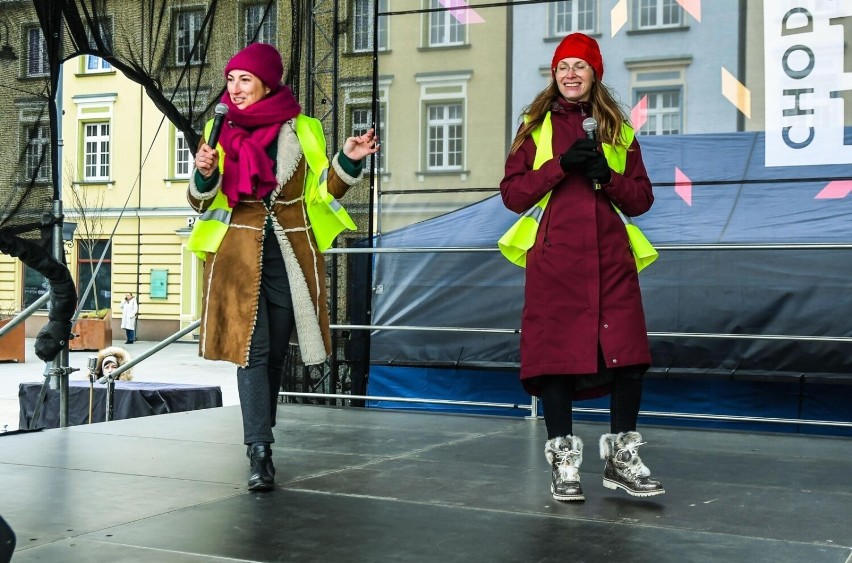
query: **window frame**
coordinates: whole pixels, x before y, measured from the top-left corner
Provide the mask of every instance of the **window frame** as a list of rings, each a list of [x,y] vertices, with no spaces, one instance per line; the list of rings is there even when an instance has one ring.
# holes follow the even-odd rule
[[[377,154],[378,166],[373,169],[374,174],[389,175],[388,167],[390,146],[387,141],[386,133],[388,125],[387,120],[388,96],[392,79],[387,77],[380,77],[376,97],[379,116],[379,121],[375,120],[372,114],[373,102],[373,94],[372,81],[362,80],[357,80],[341,84],[344,94],[343,98],[346,118],[346,129],[353,134],[362,134],[355,133],[353,112],[357,110],[366,109],[370,112],[370,119],[376,123],[377,133],[380,137],[380,149]],[[373,157],[370,156],[367,165],[372,167],[374,163]]]
[[[26,308],[32,305],[50,291],[50,284],[46,277],[33,268],[24,264],[21,277],[22,289],[22,308]],[[31,285],[27,282],[31,281],[31,276],[40,279],[39,285]],[[49,301],[46,301],[39,309],[40,311],[49,310]]]
[[[465,174],[468,158],[467,143],[469,134],[467,125],[468,113],[468,86],[473,74],[473,70],[460,70],[450,73],[424,73],[415,75],[415,79],[420,86],[420,106],[419,131],[420,146],[418,150],[419,168],[418,175],[450,173],[455,174]],[[461,164],[452,166],[429,166],[429,106],[461,104]]]
[[[205,13],[203,8],[197,7],[188,7],[186,8],[180,8],[173,11],[173,19],[172,30],[174,39],[172,47],[173,51],[173,56],[172,60],[175,67],[182,67],[186,65],[193,66],[197,66],[204,63],[206,50],[206,44],[203,42],[199,42],[199,49],[191,60],[181,60],[183,50],[187,56],[192,52],[192,47],[198,37],[204,28],[204,19]],[[194,17],[190,22],[198,27],[198,29],[192,30],[190,25],[185,34],[180,31],[181,20],[186,17]],[[188,39],[183,35],[190,34],[187,45],[182,45],[180,41]],[[199,20],[196,25],[195,18]]]
[[[686,21],[685,12],[676,0],[633,0],[633,9],[632,13],[633,29],[639,31],[648,31],[678,29],[686,27]],[[652,23],[642,24],[642,12],[648,9],[653,9],[655,14],[655,21]],[[662,19],[666,17],[665,12],[668,10],[677,13],[679,21],[675,23],[661,23]],[[644,3],[652,3],[656,6],[645,8]]]
[[[172,164],[171,169],[171,177],[182,180],[189,179],[193,166],[192,152],[183,132],[172,124],[172,144],[171,159]],[[184,164],[186,168],[186,172],[180,172],[179,170]],[[185,160],[180,159],[181,153],[185,153]]]
[[[243,47],[254,42],[268,43],[273,45],[277,45],[277,35],[278,31],[277,18],[277,2],[270,5],[266,2],[260,2],[256,1],[252,2],[247,1],[240,4],[240,21]],[[254,38],[250,28],[249,14],[252,10],[257,9],[265,10],[269,5],[269,11],[265,20],[258,29],[259,30],[256,38]]]
[[[630,72],[630,98],[635,106],[644,95],[679,91],[679,132],[671,134],[681,134],[686,131],[687,97],[686,71],[692,60],[691,56],[653,61],[637,61],[625,60],[625,65]],[[658,132],[650,133],[644,124],[636,130],[637,135],[663,134]],[[659,132],[659,127],[654,130]]]
[[[186,180],[190,177],[194,164],[192,160],[192,152],[189,143],[187,147],[190,151],[190,165],[188,174],[184,176],[176,175],[178,163],[177,154],[178,147],[177,138],[178,131],[183,134],[174,123],[170,122],[169,139],[163,172],[168,179],[181,180]],[[190,96],[185,89],[170,89],[163,92],[172,102],[174,106],[179,112],[185,115],[189,113],[192,106]],[[202,88],[194,98],[196,106],[201,107],[206,103],[212,106],[211,93],[208,88]],[[203,130],[206,123],[203,115],[199,114],[194,116],[191,126],[194,131],[199,133]]]
[[[380,121],[376,122],[373,115],[373,108],[372,104],[354,104],[347,107],[347,123],[348,129],[353,136],[363,135],[374,122],[379,131],[386,131],[386,125],[383,120],[387,113],[385,103],[379,100],[377,105]],[[374,155],[368,156],[365,165],[367,170],[372,170],[374,174],[387,174],[386,166],[387,156],[386,143],[382,141],[379,151]],[[355,112],[367,111],[367,121],[362,128],[355,128]]]
[[[465,139],[464,103],[460,100],[455,101],[447,100],[436,100],[425,103],[424,108],[424,131],[425,135],[424,154],[424,170],[428,172],[459,172],[464,170],[465,153],[464,149]],[[437,108],[445,108],[446,114],[433,119],[430,111]],[[439,139],[443,146],[440,152],[432,152],[432,144],[435,139]],[[445,163],[442,164],[432,164],[432,155],[439,155]],[[439,128],[443,131],[440,137],[432,137],[432,131]],[[448,164],[455,154],[458,154],[459,164]],[[458,151],[450,149],[455,138],[459,145]],[[458,127],[461,131],[457,137],[453,136],[452,130]],[[459,116],[455,117],[450,115],[456,107],[459,111]]]
[[[52,173],[51,158],[51,140],[49,123],[39,122],[22,122],[21,129],[22,143],[24,147],[24,171],[25,175],[22,179],[24,183],[32,182],[39,184],[46,184],[51,182]],[[37,137],[33,137],[30,133],[33,128],[38,128]],[[36,157],[40,161],[40,165],[35,163]],[[33,175],[37,168],[39,174]],[[33,153],[41,151],[38,155]]]
[[[48,77],[50,72],[46,41],[41,26],[26,26],[24,33],[25,33],[26,49],[27,56],[23,62],[24,66],[24,73],[27,78],[39,78]],[[36,32],[42,41],[37,41],[40,53],[34,56],[33,49],[33,40],[32,33]],[[34,65],[35,57],[40,55],[40,60],[38,66],[34,71]]]
[[[82,57],[82,74],[99,74],[115,72],[111,64],[102,58],[94,55],[85,55]],[[112,40],[113,36],[112,29],[113,26],[112,17],[107,16],[99,20],[98,23],[101,28],[101,34],[106,44],[107,49],[112,50]],[[87,27],[87,36],[90,48],[95,48],[94,38],[91,35],[90,28]],[[94,61],[95,66],[91,66]]]
[[[112,257],[113,249],[108,239],[99,239],[93,240],[86,240],[76,239],[77,250],[76,255],[76,285],[80,290],[79,300],[85,290],[98,263],[105,244],[109,245],[108,251],[105,255],[100,267],[95,275],[96,279],[93,290],[87,297],[87,302],[90,298],[94,302],[94,292],[103,291],[109,294],[103,296],[105,303],[97,302],[102,308],[111,307],[112,301],[111,297],[112,291]],[[84,281],[82,274],[84,265],[90,265],[87,273],[90,277]],[[91,311],[96,309],[86,307],[85,303],[80,305],[80,311]],[[103,280],[102,276],[106,276],[107,286],[106,289],[99,284]],[[104,274],[104,267],[108,268]]]
[[[645,125],[636,133],[645,136],[679,135],[684,133],[684,97],[683,88],[678,86],[667,86],[669,87],[645,88],[639,88],[634,90],[634,106],[643,97],[653,95],[660,96],[664,96],[668,94],[676,93],[678,98],[678,103],[676,111],[665,108],[658,108],[652,113],[650,106],[647,111],[648,119]],[[673,114],[677,115],[678,127],[676,131],[663,129],[663,122],[665,118]],[[647,125],[653,117],[661,122],[651,131]]]
[[[450,10],[441,6],[439,0],[427,0],[426,4],[428,11],[424,13],[425,21],[425,39],[424,43],[427,48],[448,48],[459,47],[467,45],[468,37],[467,31],[469,26],[460,22],[452,16]],[[433,42],[432,37],[432,30],[437,27],[443,27],[442,38],[444,40]],[[461,38],[457,40],[452,40],[453,29],[457,30]],[[441,21],[435,21],[440,18]]]
[[[559,0],[548,5],[548,33],[550,37],[561,37],[574,32],[581,32],[587,34],[596,34],[598,23],[598,2],[595,0]],[[590,27],[581,27],[578,21],[580,17],[580,2],[588,3],[592,5],[582,12],[590,12],[590,16],[592,21]],[[557,24],[558,22],[557,12],[560,7],[569,7],[570,24],[564,28],[559,28]]]
[[[82,181],[93,183],[110,181],[112,169],[111,164],[111,151],[112,147],[111,138],[111,120],[93,120],[81,122],[81,132],[82,170]],[[90,143],[94,144],[95,148],[102,148],[103,142],[107,143],[106,151],[98,150],[90,152]],[[89,174],[90,167],[94,167],[95,171],[103,172],[102,168],[106,167],[106,174]],[[99,128],[95,135],[89,136],[88,129],[93,126]],[[89,158],[92,154],[96,156],[96,163],[89,164]],[[105,125],[107,129],[105,136],[102,129]]]
[[[374,0],[352,0],[350,17],[351,25],[351,40],[350,47],[352,53],[373,53],[373,23],[375,19],[373,10]],[[389,18],[385,16],[378,16],[378,44],[377,51],[389,51],[388,40],[388,32]],[[378,12],[382,13],[388,11],[388,0],[378,0]],[[367,25],[358,24],[366,19]],[[361,30],[366,30],[362,35]]]
[[[83,74],[100,74],[114,72],[114,70],[109,62],[102,58],[94,55],[85,55],[83,62]],[[94,61],[97,66],[91,66]]]

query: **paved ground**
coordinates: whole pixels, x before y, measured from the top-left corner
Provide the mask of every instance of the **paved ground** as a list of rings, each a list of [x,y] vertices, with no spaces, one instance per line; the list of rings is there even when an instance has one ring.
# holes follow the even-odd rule
[[[204,360],[197,355],[197,344],[188,342],[174,343],[137,365],[133,371],[134,381],[215,385],[221,387],[224,407],[239,404],[236,386],[236,367],[229,363]],[[34,353],[34,339],[27,339],[26,363],[0,362],[0,432],[19,429],[19,405],[18,394],[19,384],[23,382],[43,381],[44,364]],[[83,351],[72,351],[70,355],[70,366],[81,370],[72,374],[70,379],[85,379],[85,367],[88,357],[97,352]],[[115,340],[114,345],[125,347],[135,358],[158,343],[139,341],[129,346]]]

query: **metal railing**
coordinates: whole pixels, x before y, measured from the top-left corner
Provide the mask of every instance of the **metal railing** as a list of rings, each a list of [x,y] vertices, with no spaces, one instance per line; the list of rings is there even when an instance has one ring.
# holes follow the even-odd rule
[[[278,396],[324,399],[406,403],[523,410],[529,412],[528,418],[538,418],[538,400],[533,396],[529,405],[506,403],[419,398],[388,397],[364,395],[281,391]],[[689,413],[642,411],[639,416],[674,419],[692,419],[712,421],[784,424],[852,428],[852,422],[722,415],[707,413]],[[650,337],[749,340],[815,341],[820,342],[852,343],[852,337],[813,336],[803,335],[777,335],[663,332],[647,332]],[[382,330],[483,333],[504,334],[520,334],[520,329],[468,327],[332,324],[331,330]],[[782,244],[778,245],[656,245],[659,250],[754,250],[777,249],[852,249],[852,244]],[[353,248],[329,248],[328,254],[418,253],[497,252],[497,248],[449,247],[396,248]],[[201,320],[197,320],[112,372],[111,379],[115,380],[118,376],[199,327]],[[47,293],[22,312],[0,331],[0,337],[38,310],[50,298]],[[578,413],[595,414],[606,414],[608,410],[578,407],[573,410]]]

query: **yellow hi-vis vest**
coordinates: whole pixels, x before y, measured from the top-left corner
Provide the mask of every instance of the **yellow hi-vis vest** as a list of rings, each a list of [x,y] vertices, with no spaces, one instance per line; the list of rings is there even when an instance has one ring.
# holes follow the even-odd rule
[[[525,268],[527,251],[534,245],[538,228],[552,192],[548,191],[541,200],[523,214],[497,242],[502,254],[511,262]],[[612,203],[614,209],[625,224],[632,252],[636,261],[637,271],[641,271],[658,257],[658,253],[637,226]],[[551,113],[547,112],[541,125],[532,131],[531,135],[536,145],[536,152],[533,165],[534,170],[540,168],[544,163],[553,158],[552,143],[552,128]],[[602,144],[603,152],[610,168],[619,173],[624,173],[627,157],[627,148],[632,142],[635,134],[633,128],[624,123],[621,132],[623,145]]]
[[[336,237],[345,229],[356,230],[356,225],[345,209],[327,190],[327,179],[329,162],[326,153],[326,147],[321,122],[316,119],[300,115],[295,120],[296,133],[308,164],[304,193],[307,212],[319,251],[324,252],[331,247]]]
[[[356,226],[342,205],[327,191],[327,178],[329,161],[325,152],[326,148],[322,126],[319,120],[301,114],[295,118],[295,131],[308,165],[305,181],[304,194],[307,211],[314,235],[320,252],[324,252],[330,247],[337,235],[345,229],[355,230]],[[196,219],[186,247],[204,261],[208,252],[216,252],[227,231],[231,216],[232,209],[228,204],[227,198],[220,190],[214,198],[210,206]],[[219,155],[219,173],[223,173],[225,156],[221,145],[217,144]],[[205,127],[205,138],[209,136],[214,121],[210,119]]]

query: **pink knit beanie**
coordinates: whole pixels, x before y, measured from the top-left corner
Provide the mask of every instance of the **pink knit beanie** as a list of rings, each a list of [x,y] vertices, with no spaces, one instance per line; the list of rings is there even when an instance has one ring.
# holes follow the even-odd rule
[[[224,71],[225,77],[233,70],[244,70],[250,72],[256,76],[268,87],[274,92],[279,88],[283,75],[283,67],[281,55],[274,46],[263,43],[253,43],[244,48],[232,57],[227,64]]]
[[[564,38],[560,43],[556,49],[552,61],[551,68],[553,72],[561,60],[571,57],[581,59],[587,62],[595,70],[596,80],[601,81],[604,71],[603,62],[599,46],[596,40],[582,33],[572,33]]]

